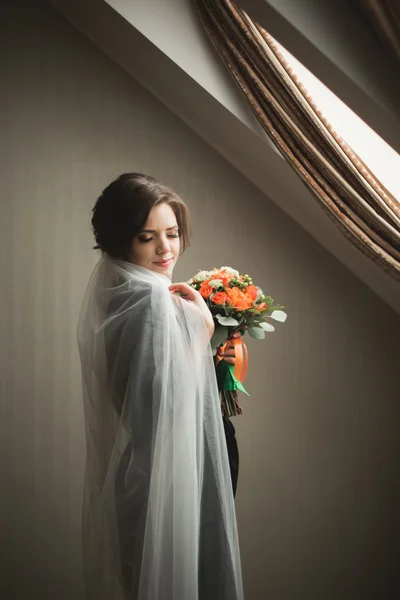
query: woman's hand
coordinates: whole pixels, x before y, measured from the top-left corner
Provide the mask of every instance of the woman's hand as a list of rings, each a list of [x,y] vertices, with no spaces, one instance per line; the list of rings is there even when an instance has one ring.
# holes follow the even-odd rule
[[[198,291],[194,289],[186,283],[183,282],[170,285],[168,289],[172,293],[178,292],[184,300],[190,301],[198,306],[202,314],[209,333],[210,340],[214,332],[215,328],[213,317],[206,303],[201,295]]]
[[[227,362],[231,364],[235,364],[235,350],[234,346],[229,344],[229,340],[228,340],[225,347],[223,346],[220,350],[218,347],[217,352],[218,356],[223,357],[223,359]]]
[[[218,356],[222,357],[227,362],[231,364],[235,364],[236,362],[235,352],[235,348],[231,341],[232,340],[227,339],[222,345],[218,347],[217,352]],[[233,334],[233,338],[237,338],[241,337],[241,333],[237,332]]]

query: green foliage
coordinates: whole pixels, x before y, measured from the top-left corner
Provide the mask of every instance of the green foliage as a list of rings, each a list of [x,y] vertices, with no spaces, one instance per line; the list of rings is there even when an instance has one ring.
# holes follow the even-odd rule
[[[227,327],[220,325],[215,327],[214,333],[210,341],[211,347],[215,352],[219,345],[221,345],[227,339],[229,334],[228,329]]]
[[[267,322],[260,322],[259,327],[265,331],[267,332],[271,332],[275,331],[275,327],[271,324]]]
[[[237,320],[230,316],[227,316],[225,317],[219,314],[217,314],[216,317],[219,322],[221,325],[230,326],[235,326],[239,325],[239,322]]]
[[[263,339],[265,338],[265,334],[264,330],[259,327],[252,327],[248,329],[248,331],[249,335],[255,339]]]
[[[285,322],[287,317],[286,313],[281,310],[275,309],[271,315],[271,318],[275,319],[277,321],[281,322]]]

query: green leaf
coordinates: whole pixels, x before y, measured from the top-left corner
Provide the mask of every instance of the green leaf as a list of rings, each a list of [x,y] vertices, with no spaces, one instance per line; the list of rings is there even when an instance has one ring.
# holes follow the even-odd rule
[[[266,296],[264,302],[269,306],[271,306],[273,304],[273,300],[270,296]]]
[[[261,322],[259,325],[259,327],[263,329],[263,330],[267,332],[271,332],[275,331],[275,327],[271,324],[266,322]]]
[[[224,326],[216,326],[214,333],[210,341],[211,347],[211,348],[216,350],[218,346],[224,342],[228,337],[228,328]]]
[[[283,311],[279,310],[275,310],[271,313],[270,317],[277,321],[281,322],[285,322],[287,318],[287,314]]]
[[[216,317],[220,324],[226,326],[236,326],[238,325],[238,321],[232,317],[228,316],[226,317],[222,316],[219,314],[217,314]]]
[[[259,327],[252,327],[248,329],[248,331],[249,335],[255,339],[264,339],[265,337],[265,332]]]

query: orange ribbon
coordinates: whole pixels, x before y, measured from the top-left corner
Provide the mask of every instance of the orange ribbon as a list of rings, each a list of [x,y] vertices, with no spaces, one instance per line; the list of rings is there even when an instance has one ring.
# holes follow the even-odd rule
[[[218,347],[217,351],[216,360],[216,364],[218,365],[220,361],[224,359],[224,356],[221,356],[225,351],[228,341],[231,342],[234,347],[235,351],[235,364],[233,373],[235,377],[238,381],[244,382],[247,370],[248,364],[248,351],[246,346],[241,337],[237,338],[233,338],[226,341],[223,345]]]

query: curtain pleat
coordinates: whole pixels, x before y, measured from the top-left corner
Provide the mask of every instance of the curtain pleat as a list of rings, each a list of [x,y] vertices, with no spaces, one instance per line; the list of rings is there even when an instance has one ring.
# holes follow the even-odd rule
[[[241,90],[259,122],[279,151],[295,171],[323,209],[342,232],[353,244],[393,278],[400,281],[400,204],[376,177],[367,166],[336,132],[318,108],[282,54],[273,38],[260,26],[249,18],[247,14],[228,0],[194,0],[201,21],[212,43]]]

